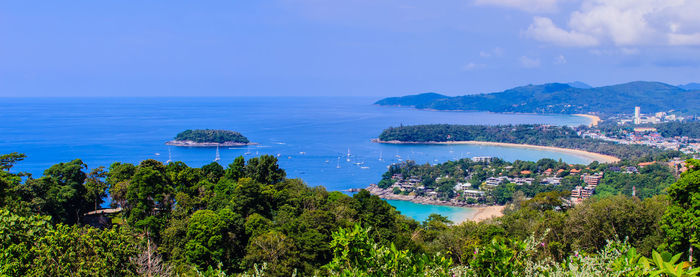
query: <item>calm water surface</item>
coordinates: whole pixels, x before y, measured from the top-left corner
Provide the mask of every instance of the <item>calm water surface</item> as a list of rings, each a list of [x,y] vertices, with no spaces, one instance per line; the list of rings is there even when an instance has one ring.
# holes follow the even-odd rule
[[[312,186],[323,186],[330,190],[342,190],[366,186],[371,183],[376,183],[389,164],[409,159],[422,163],[435,163],[475,156],[493,156],[511,160],[535,160],[546,157],[563,160],[572,163],[589,163],[588,159],[557,152],[503,147],[468,145],[386,145],[369,142],[389,126],[436,123],[481,124],[503,124],[540,123],[558,125],[580,125],[589,122],[584,118],[566,115],[503,114],[480,112],[442,112],[383,107],[371,105],[377,99],[363,98],[240,98],[0,98],[0,153],[15,152],[27,153],[27,159],[16,166],[15,171],[27,171],[39,177],[43,170],[56,163],[80,158],[91,167],[106,166],[116,161],[136,163],[151,158],[165,162],[170,154],[172,158],[197,167],[212,162],[215,157],[215,148],[168,147],[163,144],[185,129],[205,128],[237,130],[259,145],[244,147],[220,149],[221,164],[225,166],[238,156],[252,157],[265,154],[278,156],[282,167],[287,171],[288,177],[301,178]],[[416,204],[399,201],[389,201],[405,214],[423,221],[431,212],[438,212],[456,221],[471,209]]]

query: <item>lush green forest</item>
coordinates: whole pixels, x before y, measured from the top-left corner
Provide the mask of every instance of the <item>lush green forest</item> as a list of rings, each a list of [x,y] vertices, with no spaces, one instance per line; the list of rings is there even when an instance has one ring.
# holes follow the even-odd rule
[[[227,130],[199,129],[194,130],[187,130],[177,134],[175,138],[176,141],[192,141],[198,143],[224,143],[228,142],[239,143],[249,143],[250,141],[244,136],[238,132]]]
[[[692,121],[688,122],[672,122],[656,124],[651,125],[651,127],[655,127],[661,136],[667,137],[686,136],[693,139],[700,139],[700,121]]]
[[[433,93],[387,98],[377,101],[378,105],[411,106],[421,109],[454,110],[473,110],[497,112],[554,113],[563,113],[568,114],[592,112],[606,114],[632,114],[635,106],[640,106],[644,111],[657,112],[673,110],[690,113],[695,113],[699,111],[700,103],[700,94],[696,91],[691,91],[663,83],[655,82],[632,82],[623,84],[592,88],[577,88],[566,84],[556,83],[522,86],[500,92],[449,97]]]
[[[683,154],[677,151],[671,151],[643,145],[632,145],[618,144],[606,141],[580,137],[573,128],[562,126],[536,125],[498,125],[494,126],[482,125],[463,125],[434,124],[430,125],[420,125],[393,127],[384,130],[378,138],[382,141],[418,142],[478,141],[497,142],[559,147],[581,150],[614,156],[626,160],[655,160],[679,156]]]
[[[513,197],[503,217],[488,221],[454,224],[437,214],[422,222],[417,222],[402,215],[386,202],[364,191],[351,196],[317,187],[308,187],[301,180],[288,179],[274,156],[263,156],[246,160],[240,157],[226,167],[214,163],[194,169],[181,162],[163,164],[154,160],[145,160],[138,164],[114,163],[108,168],[90,168],[80,160],[53,165],[38,177],[13,171],[13,166],[25,158],[21,153],[0,155],[0,275],[7,276],[263,276],[543,276],[696,276],[698,271],[689,269],[688,248],[698,244],[698,198],[700,194],[700,161],[689,160],[689,170],[667,189],[668,194],[641,199],[619,195],[595,199],[573,207],[563,204],[561,195],[554,191],[537,194],[532,198]],[[100,204],[107,191],[111,194],[115,211],[97,228],[89,226],[96,218],[86,214]]]

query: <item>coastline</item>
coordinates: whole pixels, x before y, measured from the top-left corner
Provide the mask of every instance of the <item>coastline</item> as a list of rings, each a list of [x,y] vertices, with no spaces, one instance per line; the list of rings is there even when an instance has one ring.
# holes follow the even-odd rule
[[[460,141],[438,142],[414,142],[392,141],[382,141],[378,139],[374,139],[372,142],[388,144],[443,144],[447,145],[454,144],[467,144],[474,145],[497,146],[503,147],[526,148],[540,150],[546,150],[569,154],[590,159],[602,163],[612,163],[620,161],[620,159],[613,156],[580,150],[549,146],[544,146],[525,144],[479,141]]]
[[[165,143],[165,145],[171,146],[190,147],[218,147],[216,146],[225,147],[238,147],[252,145],[257,145],[257,143],[253,143],[251,142],[247,143],[229,142],[220,143],[212,142],[205,142],[201,143],[192,141],[181,141],[173,140]]]
[[[600,117],[594,115],[588,114],[573,114],[576,116],[584,117],[590,119],[589,127],[597,126],[600,121],[602,121],[600,118]]]
[[[493,217],[502,217],[505,206],[499,205],[472,205],[456,201],[443,201],[423,196],[394,194],[390,189],[381,189],[376,184],[372,184],[365,189],[370,192],[370,194],[375,195],[385,200],[393,200],[406,201],[418,204],[427,205],[436,205],[456,207],[469,208],[474,209],[475,211],[465,212],[465,216],[454,222],[457,225],[469,220],[477,222],[487,220]]]
[[[457,201],[443,201],[431,198],[432,197],[410,195],[394,194],[391,189],[385,189],[379,188],[376,184],[372,184],[366,188],[365,188],[370,194],[378,196],[383,199],[392,200],[410,201],[417,204],[438,205],[458,207],[476,207],[476,206]]]
[[[505,209],[505,205],[494,205],[492,206],[486,206],[477,208],[477,212],[470,216],[472,217],[466,219],[461,222],[455,222],[458,224],[469,220],[477,222],[487,220],[492,218],[497,217],[503,216],[503,210]]]

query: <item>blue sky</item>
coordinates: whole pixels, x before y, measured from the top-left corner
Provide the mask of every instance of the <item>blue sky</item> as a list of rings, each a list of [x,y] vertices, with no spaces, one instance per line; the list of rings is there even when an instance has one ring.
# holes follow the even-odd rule
[[[0,3],[0,96],[250,96],[275,95],[367,96],[380,97],[432,91],[450,95],[498,91],[520,85],[554,82],[582,81],[595,86],[639,80],[651,80],[679,84],[700,81],[700,0],[461,0],[424,1],[398,0],[163,1],[126,1],[4,1]]]

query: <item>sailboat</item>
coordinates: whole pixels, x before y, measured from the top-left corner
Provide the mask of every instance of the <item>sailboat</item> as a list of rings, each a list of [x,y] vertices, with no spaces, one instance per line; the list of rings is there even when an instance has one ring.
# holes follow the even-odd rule
[[[346,161],[349,162],[350,162],[351,152],[350,154],[350,150],[348,147],[348,151]]]
[[[215,162],[219,162],[221,160],[219,150],[219,146],[217,146],[216,152],[216,156],[214,160]]]
[[[383,152],[381,151],[380,150],[379,161],[383,161],[383,156],[382,158],[383,154],[382,156]]]
[[[169,152],[168,159],[166,162],[166,164],[171,163],[172,161],[171,150],[172,149],[168,148],[168,154]]]
[[[340,162],[339,164],[340,158],[341,157],[338,157],[337,166],[336,168],[340,168]]]

